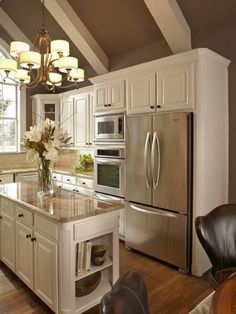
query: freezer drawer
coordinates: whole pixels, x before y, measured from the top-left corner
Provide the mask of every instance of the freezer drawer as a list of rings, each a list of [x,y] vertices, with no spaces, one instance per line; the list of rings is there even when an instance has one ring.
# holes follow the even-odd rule
[[[174,265],[182,269],[187,269],[188,265],[187,244],[187,216],[153,208],[152,207],[142,206],[127,202],[126,205],[126,216],[125,229],[126,235],[125,237],[126,245],[137,250]]]

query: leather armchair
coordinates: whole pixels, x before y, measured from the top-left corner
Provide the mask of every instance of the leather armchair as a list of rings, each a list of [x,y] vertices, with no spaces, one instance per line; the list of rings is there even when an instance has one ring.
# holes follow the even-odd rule
[[[119,278],[112,288],[111,291],[104,295],[101,301],[100,308],[100,313],[103,314],[149,314],[147,292],[145,283],[141,276],[136,272],[129,271]]]
[[[212,285],[215,288],[234,272],[236,272],[236,204],[226,204],[217,207],[210,212],[206,215],[197,217],[195,220],[196,233],[204,249],[210,260],[212,267],[209,272],[209,280]]]

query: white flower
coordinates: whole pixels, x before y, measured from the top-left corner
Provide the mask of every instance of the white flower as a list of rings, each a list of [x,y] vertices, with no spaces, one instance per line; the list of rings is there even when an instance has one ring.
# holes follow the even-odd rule
[[[58,152],[54,147],[50,147],[47,151],[48,152],[44,152],[43,155],[46,158],[44,159],[51,160],[52,162],[56,162],[57,161],[59,156],[58,157]]]
[[[32,127],[31,125],[30,130],[30,131],[25,132],[25,137],[31,141],[34,142],[39,142],[41,139],[41,133],[37,127],[37,126]]]

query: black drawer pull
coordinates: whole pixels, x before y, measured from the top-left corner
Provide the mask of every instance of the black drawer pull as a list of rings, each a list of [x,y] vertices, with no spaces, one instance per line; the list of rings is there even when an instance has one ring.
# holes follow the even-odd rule
[[[19,214],[18,216],[19,218],[23,217],[23,214]]]
[[[32,238],[31,239],[32,242],[36,241],[36,238],[34,237]]]
[[[31,234],[27,234],[26,237],[27,238],[31,238]]]

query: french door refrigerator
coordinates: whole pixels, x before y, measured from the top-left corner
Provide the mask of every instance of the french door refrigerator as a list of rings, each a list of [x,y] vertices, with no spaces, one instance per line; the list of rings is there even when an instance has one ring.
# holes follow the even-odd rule
[[[189,272],[190,260],[191,222],[192,194],[192,113],[178,112],[176,113],[130,116],[127,117],[126,130],[126,208],[125,236],[126,246],[132,248],[169,263],[175,265],[183,272]]]

